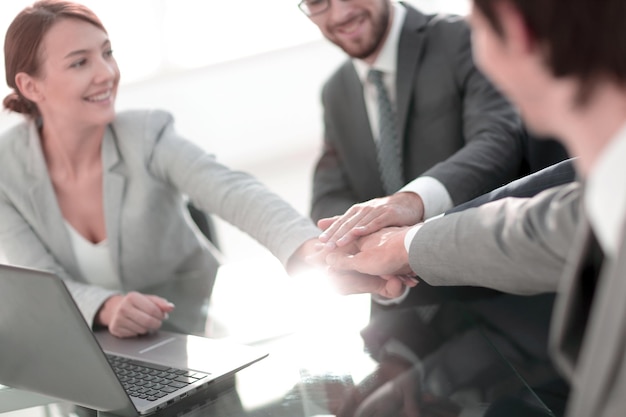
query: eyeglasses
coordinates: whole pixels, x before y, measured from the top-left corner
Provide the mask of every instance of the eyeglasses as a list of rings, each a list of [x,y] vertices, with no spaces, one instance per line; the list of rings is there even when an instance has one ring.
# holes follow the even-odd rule
[[[329,9],[330,5],[330,0],[303,0],[297,5],[303,13],[309,17],[315,16],[325,12]]]

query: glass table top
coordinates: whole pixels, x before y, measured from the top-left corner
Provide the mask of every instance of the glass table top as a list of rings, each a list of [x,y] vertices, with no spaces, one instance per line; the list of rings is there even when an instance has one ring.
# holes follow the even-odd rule
[[[392,310],[370,320],[370,298],[366,296],[339,296],[330,289],[322,277],[313,275],[289,278],[273,259],[261,259],[253,264],[227,264],[221,267],[210,300],[202,296],[203,279],[186,276],[174,286],[153,290],[175,302],[177,314],[172,314],[165,327],[170,330],[200,334],[259,347],[270,353],[268,357],[240,371],[235,375],[158,413],[163,416],[257,416],[261,417],[336,416],[507,416],[507,407],[523,404],[538,414],[527,415],[560,415],[563,397],[549,365],[537,358],[541,357],[493,324],[483,322],[482,310],[492,308],[493,301],[473,303],[455,303],[451,308],[419,309],[402,313]],[[98,413],[36,394],[5,388],[0,390],[0,410],[4,417],[33,417],[90,416]],[[437,343],[419,344],[428,337],[437,317],[455,317],[436,327],[439,338]],[[505,326],[523,327],[525,322],[505,321]],[[443,329],[453,321],[455,330]]]

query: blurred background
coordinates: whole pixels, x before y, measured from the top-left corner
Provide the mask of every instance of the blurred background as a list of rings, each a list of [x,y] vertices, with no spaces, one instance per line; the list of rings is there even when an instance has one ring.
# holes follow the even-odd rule
[[[83,0],[102,20],[109,33],[122,76],[117,105],[118,110],[134,108],[161,108],[174,113],[178,131],[210,152],[216,154],[219,160],[231,167],[252,173],[304,214],[308,214],[312,172],[320,147],[322,135],[320,92],[323,82],[344,59],[343,52],[323,39],[317,28],[297,9],[298,0],[221,0]],[[236,229],[218,219],[216,223],[220,248],[229,260],[246,260],[269,256],[265,249]],[[468,13],[469,0],[410,0],[406,2],[427,12]],[[0,33],[3,38],[10,21],[32,0],[13,0],[0,3]],[[0,132],[20,121],[21,117],[2,110],[0,114]],[[10,91],[3,81],[0,92],[2,98]],[[0,71],[4,80],[4,56]]]

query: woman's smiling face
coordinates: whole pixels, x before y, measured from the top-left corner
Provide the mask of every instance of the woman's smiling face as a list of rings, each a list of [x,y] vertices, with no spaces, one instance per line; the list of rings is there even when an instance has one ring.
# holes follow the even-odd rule
[[[44,120],[52,121],[56,123],[72,122],[78,125],[105,125],[111,122],[115,116],[114,105],[120,78],[120,71],[112,54],[111,45],[107,34],[96,26],[80,19],[67,18],[56,22],[44,36],[39,51],[41,63],[37,76],[32,77],[35,95],[35,100]]]

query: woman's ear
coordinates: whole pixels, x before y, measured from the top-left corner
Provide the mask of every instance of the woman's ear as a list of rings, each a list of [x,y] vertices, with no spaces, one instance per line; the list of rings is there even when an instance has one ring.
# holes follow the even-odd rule
[[[15,75],[15,82],[17,87],[19,91],[24,97],[33,102],[37,103],[42,100],[42,95],[39,89],[38,85],[36,81],[33,77],[23,71]]]

